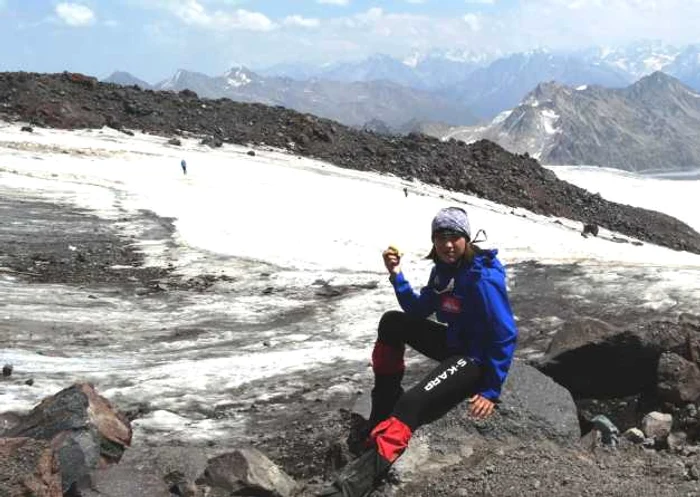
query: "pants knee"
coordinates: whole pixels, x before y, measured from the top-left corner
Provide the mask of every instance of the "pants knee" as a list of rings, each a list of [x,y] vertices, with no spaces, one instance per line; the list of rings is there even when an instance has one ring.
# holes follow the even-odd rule
[[[378,340],[388,344],[397,344],[402,342],[401,335],[402,330],[405,326],[406,318],[406,313],[399,311],[388,311],[383,314],[380,320],[378,328]]]

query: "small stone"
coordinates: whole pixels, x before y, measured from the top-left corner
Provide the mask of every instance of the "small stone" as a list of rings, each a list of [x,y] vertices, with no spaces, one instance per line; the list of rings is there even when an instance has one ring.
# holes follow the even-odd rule
[[[30,386],[32,386],[34,384],[34,380],[32,378],[25,380],[25,385]]]
[[[667,444],[670,450],[677,452],[681,451],[685,445],[687,441],[687,437],[686,433],[682,432],[674,432],[669,434],[667,438]]]
[[[2,373],[3,377],[8,377],[12,375],[13,370],[13,366],[10,364],[6,364],[3,366]]]
[[[636,428],[630,428],[623,433],[623,437],[633,443],[638,444],[644,442],[645,438],[644,433],[640,429]]]
[[[256,152],[252,150],[249,150],[247,153],[248,156],[256,156]]]
[[[673,422],[673,417],[669,414],[654,411],[647,414],[642,421],[642,430],[647,437],[653,438],[656,440],[663,440],[669,435]]]

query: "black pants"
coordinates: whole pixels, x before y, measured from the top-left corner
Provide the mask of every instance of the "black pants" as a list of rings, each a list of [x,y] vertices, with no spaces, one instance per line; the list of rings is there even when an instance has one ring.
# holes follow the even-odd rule
[[[399,311],[390,311],[383,315],[379,325],[378,338],[373,359],[375,374],[375,388],[373,392],[373,411],[387,413],[405,423],[412,431],[441,417],[466,398],[474,393],[481,375],[481,368],[475,363],[461,355],[456,355],[448,349],[446,336],[447,326],[425,319],[414,317]],[[403,352],[406,345],[440,363],[418,383],[403,394],[395,395],[403,375]],[[383,402],[396,402],[393,406],[378,406]]]

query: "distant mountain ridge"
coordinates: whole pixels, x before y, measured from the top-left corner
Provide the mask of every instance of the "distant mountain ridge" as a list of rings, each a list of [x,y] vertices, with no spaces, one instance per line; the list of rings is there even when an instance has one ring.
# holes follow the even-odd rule
[[[290,78],[262,76],[244,67],[234,67],[222,75],[213,77],[193,71],[179,70],[170,78],[152,86],[153,89],[175,91],[189,89],[206,98],[227,98],[241,102],[255,102],[270,105],[277,105],[335,120],[344,124],[359,127],[370,121],[380,121],[392,129],[397,129],[412,121],[440,122],[454,125],[461,124],[472,124],[478,121],[469,108],[445,96],[405,86],[389,81],[348,82],[313,79],[306,81],[298,81]],[[121,75],[117,78],[110,77],[106,80],[120,84],[132,84],[137,78]]]
[[[481,139],[492,140],[513,153],[527,153],[546,164],[596,165],[641,172],[694,170],[700,168],[700,94],[663,72],[658,71],[623,89],[610,89],[597,86],[570,87],[553,82],[539,84],[516,108],[499,116],[486,126],[454,129],[441,135],[443,139],[454,138],[470,142]]]
[[[499,59],[485,68],[476,69],[463,81],[456,85],[443,89],[440,93],[448,98],[461,102],[469,107],[478,115],[485,118],[495,115],[518,104],[525,95],[541,82],[553,80],[565,84],[579,85],[584,84],[596,84],[608,87],[623,87],[630,83],[630,77],[616,68],[584,60],[578,57],[555,54],[547,51],[535,51],[530,53],[518,54]]]
[[[212,77],[199,73],[181,70],[168,80],[151,85],[127,73],[115,73],[105,80],[119,84],[177,91],[187,88],[209,98],[227,97],[237,101],[279,105],[325,117],[356,127],[366,126],[397,134],[427,126],[433,130],[444,125],[470,125],[480,121],[488,121],[502,112],[516,107],[530,91],[542,82],[553,81],[574,87],[599,85],[610,88],[623,88],[655,70],[661,70],[700,92],[700,45],[675,47],[652,41],[643,41],[616,49],[597,47],[569,53],[538,50],[503,56],[455,51],[435,50],[425,53],[414,53],[402,60],[379,54],[361,61],[336,63],[322,66],[288,63],[258,71],[236,67],[219,76]]]
[[[500,112],[514,107],[539,83],[553,80],[566,85],[600,85],[610,87],[624,87],[657,70],[661,70],[695,89],[700,91],[700,45],[672,46],[653,40],[643,40],[620,47],[596,47],[568,52],[543,49],[505,55],[465,53],[456,51],[435,50],[422,54],[417,52],[402,60],[385,55],[374,55],[363,60],[315,67],[308,64],[286,64],[267,69],[264,74],[290,77],[296,79],[318,78],[345,81],[362,81],[385,80],[412,87],[437,91],[448,98],[457,100],[471,109],[482,118],[490,119]]]

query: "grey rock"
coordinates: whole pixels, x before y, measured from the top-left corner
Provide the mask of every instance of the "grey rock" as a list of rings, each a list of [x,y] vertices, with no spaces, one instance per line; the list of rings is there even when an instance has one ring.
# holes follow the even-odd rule
[[[199,491],[194,482],[207,466],[207,455],[204,450],[193,447],[159,446],[161,447],[145,447],[133,448],[126,452],[119,464],[93,471],[91,475],[92,482],[89,489],[82,489],[81,493],[86,497],[96,497],[102,495],[113,497],[130,497],[134,496],[171,497],[171,489],[179,491],[180,495],[197,496]]]
[[[408,449],[395,466],[401,480],[410,480],[422,473],[457,464],[463,464],[483,447],[487,446],[492,449],[499,443],[515,439],[522,441],[547,440],[564,444],[579,441],[580,430],[574,403],[568,391],[532,367],[516,359],[512,366],[501,395],[501,403],[493,415],[485,420],[475,420],[468,416],[468,405],[466,401],[454,408],[441,418],[420,428],[410,442]]]
[[[657,371],[660,356],[667,351],[683,354],[695,347],[700,335],[686,324],[670,320],[645,320],[619,329],[595,319],[587,318],[566,323],[553,339],[545,356],[538,364],[539,369],[567,388],[578,398],[605,398],[629,396],[656,389]]]
[[[198,479],[198,483],[242,495],[256,495],[274,497],[290,497],[297,487],[296,482],[286,474],[263,454],[254,448],[245,448],[236,450],[210,459],[202,477]]]
[[[606,445],[615,447],[619,442],[619,430],[605,415],[596,415],[592,421],[594,426],[601,434],[602,443]]]
[[[670,434],[673,422],[673,419],[672,415],[666,413],[662,413],[654,411],[645,415],[642,421],[642,430],[647,437],[652,438],[657,441],[664,440]]]
[[[700,368],[695,364],[674,353],[667,352],[662,354],[659,359],[657,391],[661,399],[677,405],[682,405],[696,401],[700,396]]]

